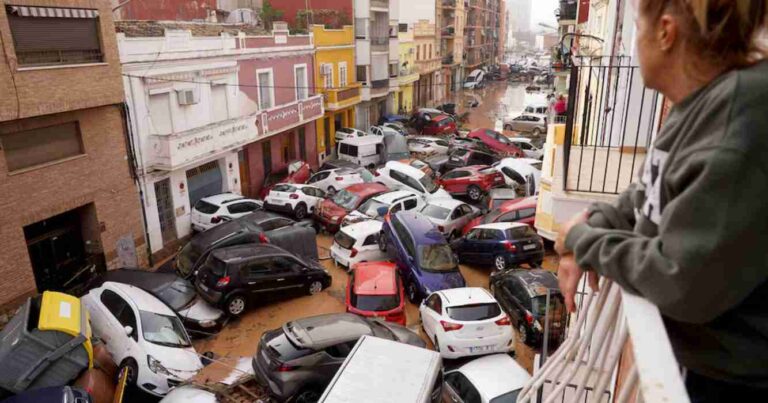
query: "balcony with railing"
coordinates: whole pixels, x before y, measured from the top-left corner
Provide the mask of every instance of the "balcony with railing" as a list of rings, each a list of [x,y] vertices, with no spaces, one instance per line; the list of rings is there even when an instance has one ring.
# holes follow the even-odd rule
[[[376,80],[371,81],[368,93],[369,93],[370,97],[377,97],[385,95],[389,92],[390,82],[389,77],[384,79]]]
[[[437,4],[439,8],[440,7],[444,9],[454,9],[456,8],[457,0],[437,0]]]
[[[325,89],[321,90],[324,95],[326,109],[333,111],[347,108],[360,102],[361,90],[361,83],[354,83],[342,88]]]
[[[555,15],[559,22],[576,20],[578,4],[578,0],[561,0],[559,9],[555,11]]]
[[[372,36],[370,39],[371,46],[371,50],[375,52],[388,52],[389,48],[390,38],[387,36]]]
[[[370,5],[371,9],[378,9],[388,11],[389,9],[389,1],[387,0],[370,0]]]
[[[440,32],[442,38],[453,38],[455,35],[455,28],[451,26],[440,29],[442,30]]]

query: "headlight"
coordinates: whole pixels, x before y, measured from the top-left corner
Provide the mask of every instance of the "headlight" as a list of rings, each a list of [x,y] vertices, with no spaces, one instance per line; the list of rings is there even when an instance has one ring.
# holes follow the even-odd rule
[[[172,375],[161,363],[161,362],[150,355],[147,355],[147,360],[149,368],[153,373],[163,375],[170,376]]]
[[[330,219],[334,222],[338,222],[341,218],[340,216],[334,216]]]
[[[204,320],[199,322],[199,325],[204,328],[210,328],[215,326],[216,325],[216,321],[214,320]]]

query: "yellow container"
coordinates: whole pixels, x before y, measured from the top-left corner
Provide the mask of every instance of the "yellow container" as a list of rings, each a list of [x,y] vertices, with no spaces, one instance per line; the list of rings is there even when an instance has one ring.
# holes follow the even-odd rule
[[[58,331],[76,337],[83,334],[86,339],[83,344],[89,358],[89,368],[93,367],[93,349],[91,341],[92,335],[88,313],[83,307],[79,298],[63,293],[48,291],[44,291],[42,297],[40,312],[38,323],[38,329],[45,331]]]

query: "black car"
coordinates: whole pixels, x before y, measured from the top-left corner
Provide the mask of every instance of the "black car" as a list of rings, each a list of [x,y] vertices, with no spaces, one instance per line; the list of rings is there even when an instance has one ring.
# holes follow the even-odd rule
[[[319,168],[317,172],[336,169],[341,168],[360,169],[360,166],[353,162],[345,160],[337,159],[330,159],[325,161],[321,167]]]
[[[549,343],[556,346],[564,339],[567,316],[563,297],[558,286],[558,280],[554,273],[540,269],[533,270],[516,269],[492,273],[490,277],[490,290],[503,309],[509,316],[524,343],[533,346],[542,344],[547,312],[549,325]],[[548,290],[550,294],[549,309],[546,303]]]
[[[475,165],[479,165],[488,166],[492,165],[500,160],[499,157],[493,154],[473,149],[459,148],[449,154],[449,158],[442,168],[442,173],[458,168]]]
[[[364,335],[373,336],[425,348],[425,342],[415,333],[400,325],[376,319],[365,318],[351,313],[335,313],[304,318],[285,323],[281,328],[268,331],[262,335],[257,352],[253,359],[253,366],[257,382],[266,388],[277,401],[317,401],[359,339]]]
[[[450,245],[459,258],[460,262],[482,265],[491,265],[497,270],[504,270],[513,265],[526,263],[532,266],[540,266],[544,257],[544,247],[543,240],[532,227],[524,223],[512,222],[498,222],[479,225],[471,229],[466,235],[454,240]]]
[[[215,227],[194,236],[181,250],[173,264],[175,270],[182,278],[190,278],[207,257],[210,252],[218,248],[243,244],[271,243],[284,248],[303,257],[316,260],[317,256],[316,234],[311,221],[305,221],[297,222],[291,219],[275,213],[264,211],[257,211]]]
[[[124,268],[109,271],[100,275],[93,286],[97,287],[107,281],[128,284],[141,289],[153,295],[170,307],[182,320],[185,327],[192,336],[203,336],[220,331],[226,319],[226,317],[222,311],[210,305],[197,295],[194,285],[188,280],[182,278],[173,273],[150,272],[138,269],[128,269]]]
[[[288,295],[315,294],[330,286],[332,279],[328,273],[317,261],[300,258],[277,246],[268,244],[250,244],[233,246],[214,250],[199,269],[195,282],[198,293],[207,301],[215,306],[220,307],[230,315],[237,316],[243,313],[251,303],[279,299]]]

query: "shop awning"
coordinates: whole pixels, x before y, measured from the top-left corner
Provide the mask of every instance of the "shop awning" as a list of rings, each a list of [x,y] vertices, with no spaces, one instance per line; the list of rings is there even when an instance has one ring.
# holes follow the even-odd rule
[[[11,5],[7,7],[12,15],[13,14],[24,17],[37,17],[60,18],[98,18],[99,14],[98,10],[90,9],[63,8],[45,7],[19,6]]]

